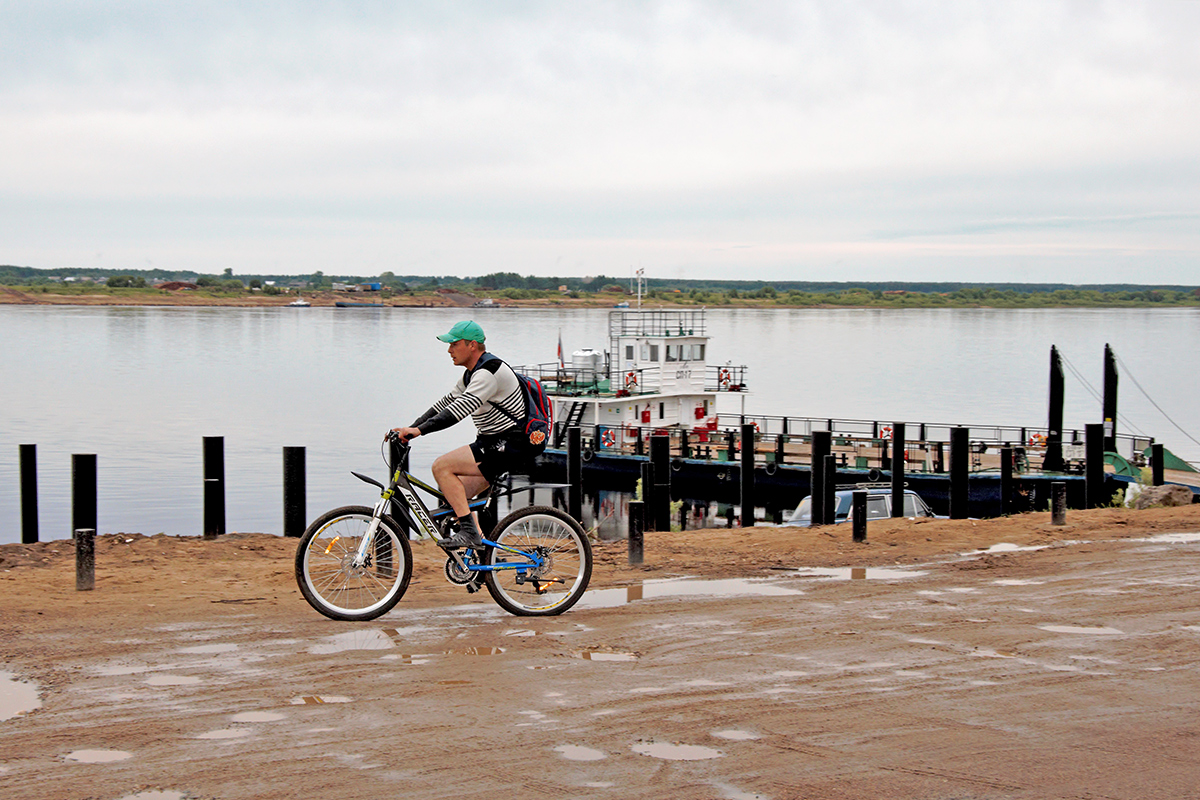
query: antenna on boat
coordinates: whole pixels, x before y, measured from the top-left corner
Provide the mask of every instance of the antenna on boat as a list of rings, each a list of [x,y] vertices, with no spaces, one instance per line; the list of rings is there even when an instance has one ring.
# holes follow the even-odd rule
[[[637,308],[640,312],[641,306],[641,302],[644,278],[644,268],[640,268],[636,271],[637,285]]]

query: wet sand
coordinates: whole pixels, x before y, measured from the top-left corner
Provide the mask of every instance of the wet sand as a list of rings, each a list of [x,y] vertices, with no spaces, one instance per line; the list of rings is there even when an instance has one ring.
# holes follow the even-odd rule
[[[1071,511],[1065,529],[1050,526],[1047,513],[994,521],[873,521],[866,544],[852,543],[847,526],[817,530],[758,528],[646,535],[646,565],[629,568],[624,543],[601,543],[590,594],[575,609],[557,618],[525,619],[504,614],[485,593],[468,595],[441,577],[441,557],[430,544],[416,546],[414,580],[401,605],[378,621],[335,623],[318,615],[300,597],[291,576],[295,540],[232,533],[219,541],[125,534],[101,537],[94,592],[76,592],[69,542],[0,546],[0,796],[5,798],[314,798],[457,797],[484,788],[545,797],[764,798],[1177,798],[1194,796],[1200,754],[1200,508]]]

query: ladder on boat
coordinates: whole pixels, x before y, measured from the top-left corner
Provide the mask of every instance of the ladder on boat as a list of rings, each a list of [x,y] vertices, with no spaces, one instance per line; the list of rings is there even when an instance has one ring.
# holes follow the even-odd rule
[[[566,436],[566,431],[572,427],[579,424],[586,408],[586,403],[582,401],[573,401],[571,406],[568,412],[566,422],[557,428],[554,446],[557,448],[561,447]]]

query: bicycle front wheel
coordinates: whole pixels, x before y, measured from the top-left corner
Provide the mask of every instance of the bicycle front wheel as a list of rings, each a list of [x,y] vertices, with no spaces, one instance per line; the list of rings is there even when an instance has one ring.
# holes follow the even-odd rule
[[[329,511],[310,524],[300,540],[295,560],[295,573],[301,593],[313,608],[331,619],[350,621],[370,620],[381,616],[394,607],[407,589],[412,573],[411,549],[406,536],[396,523],[388,517],[382,518],[373,542],[362,564],[355,565],[356,552],[372,521],[373,509],[362,506],[349,506]]]
[[[564,513],[550,507],[528,506],[509,514],[497,525],[493,539],[500,546],[486,548],[485,563],[493,568],[485,572],[485,583],[493,599],[508,612],[520,616],[549,616],[559,614],[571,608],[583,595],[589,582],[592,568],[592,552],[586,535],[579,523]],[[542,563],[534,567],[529,555],[535,555]]]

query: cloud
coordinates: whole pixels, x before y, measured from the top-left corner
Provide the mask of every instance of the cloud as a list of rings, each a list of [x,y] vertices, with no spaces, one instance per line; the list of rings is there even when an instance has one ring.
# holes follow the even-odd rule
[[[1160,230],[1163,219],[1196,211],[1200,3],[1014,2],[729,4],[694,2],[615,3],[193,4],[8,3],[0,13],[8,67],[0,77],[0,149],[18,156],[0,161],[0,207],[18,212],[0,259],[45,265],[97,251],[200,268],[218,256],[259,261],[266,252],[304,272],[329,250],[363,263],[424,258],[442,274],[587,264],[606,258],[664,268],[738,269],[750,275],[821,268],[809,252],[859,253],[859,269],[887,270],[885,241],[933,235],[988,236],[1030,229],[1007,219],[1109,219],[1108,232]],[[994,268],[969,247],[952,257],[988,276]],[[1199,241],[1177,232],[1175,244],[1192,259]],[[138,220],[152,221],[153,233],[104,234],[139,229]],[[695,255],[721,251],[725,262]]]

